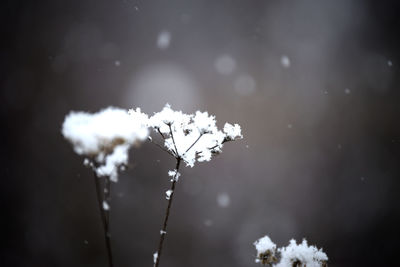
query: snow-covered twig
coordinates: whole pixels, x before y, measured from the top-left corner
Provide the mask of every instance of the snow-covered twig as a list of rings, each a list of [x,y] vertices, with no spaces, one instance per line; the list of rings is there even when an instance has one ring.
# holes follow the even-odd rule
[[[207,161],[211,160],[212,155],[221,151],[223,144],[227,141],[232,141],[242,138],[240,126],[238,124],[232,125],[225,123],[224,132],[217,130],[215,116],[209,116],[207,112],[202,112],[198,111],[191,115],[185,114],[180,111],[175,111],[167,104],[162,111],[154,114],[149,120],[149,125],[163,138],[166,151],[176,159],[176,166],[174,170],[167,173],[174,178],[171,179],[172,184],[170,189],[166,192],[168,203],[161,232],[158,249],[153,255],[154,265],[155,267],[159,266],[168,220],[177,182],[180,175],[179,170],[182,160],[188,166],[193,167],[196,161]]]

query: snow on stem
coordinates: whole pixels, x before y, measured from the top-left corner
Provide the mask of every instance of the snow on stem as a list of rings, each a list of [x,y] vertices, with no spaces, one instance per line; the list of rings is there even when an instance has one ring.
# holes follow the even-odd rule
[[[176,172],[174,177],[172,181],[171,187],[169,191],[170,192],[168,200],[168,204],[165,215],[163,224],[163,228],[162,228],[160,237],[158,249],[156,253],[157,257],[154,257],[155,261],[154,267],[158,267],[159,266],[160,258],[162,252],[163,244],[166,235],[165,234],[167,229],[167,225],[171,207],[175,190],[176,183],[178,179],[175,178],[179,175],[179,171],[181,160],[181,158],[176,158],[176,166],[175,168]]]

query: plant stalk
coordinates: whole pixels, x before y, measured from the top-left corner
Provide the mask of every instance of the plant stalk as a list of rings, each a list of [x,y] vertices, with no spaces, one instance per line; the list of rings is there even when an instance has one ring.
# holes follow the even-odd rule
[[[157,267],[159,266],[160,259],[162,251],[164,241],[166,233],[168,220],[172,203],[174,194],[175,194],[176,178],[178,174],[179,169],[181,160],[181,158],[177,158],[176,168],[176,173],[173,179],[171,187],[172,192],[169,198],[168,204],[165,215],[163,225],[163,227],[160,233],[160,237],[156,260],[154,266]]]
[[[108,257],[108,263],[109,267],[114,267],[112,253],[110,236],[109,227],[109,211],[104,210],[103,205],[103,201],[108,201],[111,192],[109,191],[111,190],[109,177],[106,178],[105,185],[105,190],[104,196],[101,189],[100,180],[95,171],[94,174],[94,179],[96,188],[98,207],[99,205],[101,219],[103,227],[105,239],[106,248]]]

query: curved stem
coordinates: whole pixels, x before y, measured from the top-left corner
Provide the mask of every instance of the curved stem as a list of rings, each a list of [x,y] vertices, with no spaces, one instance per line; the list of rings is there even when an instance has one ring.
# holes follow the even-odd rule
[[[177,159],[176,168],[176,173],[173,179],[171,187],[172,192],[169,198],[168,205],[166,211],[165,217],[164,218],[163,227],[160,233],[160,237],[159,244],[155,260],[154,266],[157,267],[159,266],[160,259],[162,251],[164,241],[166,233],[168,220],[172,203],[175,192],[176,178],[178,174],[179,169],[181,160],[180,158]]]
[[[108,257],[108,263],[109,267],[113,267],[113,260],[112,256],[111,243],[109,229],[109,216],[108,211],[106,212],[103,208],[103,204],[104,198],[101,189],[99,178],[96,173],[95,171],[94,174],[94,179],[96,188],[98,207],[99,205],[101,219],[104,231],[105,240],[107,253]],[[110,182],[108,179],[106,182],[106,190],[110,190]],[[110,192],[108,191],[107,192],[107,197],[109,197]]]

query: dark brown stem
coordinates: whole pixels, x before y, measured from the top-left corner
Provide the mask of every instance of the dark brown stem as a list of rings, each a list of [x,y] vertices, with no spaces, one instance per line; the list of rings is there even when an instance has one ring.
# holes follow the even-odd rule
[[[185,152],[186,153],[196,144],[203,135],[203,133],[201,134],[200,135],[196,140]]]
[[[177,148],[173,134],[171,126],[171,124],[168,124],[170,131],[170,132],[173,142],[175,150],[176,154],[175,152],[177,158],[180,158],[180,156],[178,152]]]
[[[108,258],[109,267],[113,267],[113,261],[112,254],[110,237],[109,228],[109,212],[104,210],[103,205],[103,201],[107,200],[108,197],[109,199],[110,192],[109,190],[111,189],[110,185],[110,181],[108,177],[106,178],[105,187],[107,190],[103,196],[99,179],[100,180],[95,171],[94,173],[94,178],[96,189],[98,205],[100,210],[101,219],[103,227]]]
[[[174,177],[173,178],[171,188],[170,190],[172,191],[170,196],[169,197],[168,205],[167,207],[163,225],[162,229],[160,233],[160,237],[156,260],[154,266],[157,267],[159,266],[160,259],[162,251],[164,241],[166,233],[168,220],[172,203],[174,194],[175,194],[175,186],[177,181],[176,177],[177,177],[180,165],[181,159],[177,157],[176,169],[175,167],[176,172]]]
[[[165,137],[161,131],[160,132],[160,128],[157,128],[158,133],[160,134],[163,139],[165,139]]]
[[[148,140],[162,150],[175,158],[176,158],[176,156],[168,150],[161,146],[161,145],[154,141],[150,138]]]

